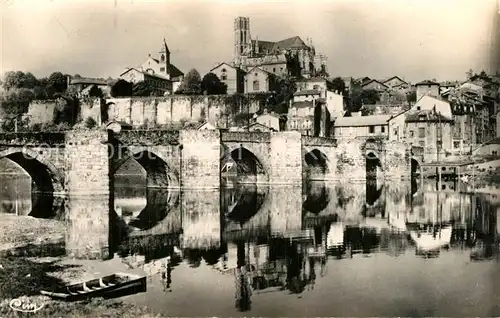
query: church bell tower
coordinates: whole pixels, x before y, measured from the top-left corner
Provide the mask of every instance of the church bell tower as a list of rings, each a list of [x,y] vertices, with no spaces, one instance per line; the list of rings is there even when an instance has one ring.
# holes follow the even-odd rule
[[[166,42],[164,38],[163,40],[163,44],[161,49],[159,53],[160,71],[161,75],[165,76],[168,79],[170,79],[169,67],[170,63],[170,52]]]
[[[237,17],[234,21],[234,34],[235,38],[234,53],[234,64],[238,67],[241,63],[241,57],[245,55],[248,50],[251,46],[250,26],[250,22],[248,17]]]

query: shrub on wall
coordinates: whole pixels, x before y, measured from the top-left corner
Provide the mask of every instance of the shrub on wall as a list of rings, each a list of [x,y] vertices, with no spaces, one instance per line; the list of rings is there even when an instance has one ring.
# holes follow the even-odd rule
[[[97,123],[95,119],[91,117],[88,117],[85,121],[85,127],[89,129],[92,129],[96,127],[97,125]]]

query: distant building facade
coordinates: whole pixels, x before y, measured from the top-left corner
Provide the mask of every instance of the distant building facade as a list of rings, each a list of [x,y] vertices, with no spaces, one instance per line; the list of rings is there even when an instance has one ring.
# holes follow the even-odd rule
[[[375,137],[389,138],[389,121],[392,116],[386,115],[374,115],[372,116],[362,116],[342,117],[335,119],[333,136],[338,139],[344,138]]]
[[[286,59],[287,54],[298,57],[298,63],[301,69],[302,76],[307,77],[312,77],[317,73],[322,71],[327,72],[327,58],[323,55],[317,54],[311,40],[306,44],[300,37],[296,36],[275,42],[259,40],[256,36],[255,40],[251,35],[250,18],[246,17],[237,17],[234,21],[234,65],[246,71],[254,67],[258,66],[267,71],[276,75],[281,75],[288,74],[290,70]]]
[[[424,80],[415,84],[416,88],[416,101],[420,100],[423,96],[439,97],[440,95],[440,84],[436,82],[428,80]]]
[[[215,74],[220,80],[222,82],[227,85],[227,94],[244,93],[245,83],[244,84],[245,76],[245,72],[239,68],[235,67],[224,62],[211,69],[210,72]]]
[[[178,88],[185,74],[171,63],[171,54],[165,40],[164,41],[157,58],[153,58],[150,53],[148,57],[138,68],[128,67],[126,71],[120,74],[120,78],[132,83],[136,83],[142,81],[148,82],[149,83],[160,91],[169,94],[174,93]]]
[[[271,73],[266,71],[259,67],[254,67],[247,72],[244,77],[244,91],[246,94],[257,93],[270,93],[276,90],[276,76]]]

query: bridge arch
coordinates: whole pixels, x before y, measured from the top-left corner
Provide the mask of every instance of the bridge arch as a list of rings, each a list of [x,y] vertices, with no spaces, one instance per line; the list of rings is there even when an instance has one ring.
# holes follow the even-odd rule
[[[135,149],[130,149],[113,164],[111,168],[111,175],[115,175],[121,166],[126,162],[130,160],[135,160],[146,171],[147,187],[156,187],[163,188],[179,186],[179,177],[177,172],[168,165],[166,158],[152,151],[146,147],[134,148]]]
[[[250,181],[255,182],[259,176],[261,177],[266,175],[266,170],[262,162],[257,155],[242,144],[231,148],[226,145],[222,145],[221,150],[222,155],[221,158],[221,175],[230,175],[242,178],[246,181]]]
[[[315,147],[304,155],[304,159],[309,171],[313,175],[318,175],[316,174],[324,175],[329,172],[329,159],[325,153]]]
[[[64,192],[64,181],[63,174],[50,162],[31,149],[27,149],[11,148],[0,152],[0,158],[6,158],[18,164],[31,177],[34,188],[32,186],[32,192],[41,192],[43,193]]]

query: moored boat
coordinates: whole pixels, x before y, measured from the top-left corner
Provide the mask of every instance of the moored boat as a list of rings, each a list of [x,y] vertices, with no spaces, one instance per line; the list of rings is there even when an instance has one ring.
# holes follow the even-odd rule
[[[67,285],[52,291],[41,290],[41,294],[54,298],[69,301],[83,300],[83,299],[95,297],[104,297],[108,294],[129,290],[145,291],[146,287],[146,276],[142,276],[133,274],[120,273],[116,273],[111,275],[105,276],[99,278],[87,280],[83,282],[69,284]]]

